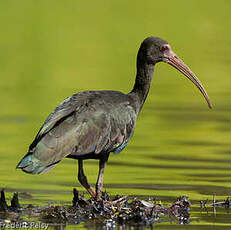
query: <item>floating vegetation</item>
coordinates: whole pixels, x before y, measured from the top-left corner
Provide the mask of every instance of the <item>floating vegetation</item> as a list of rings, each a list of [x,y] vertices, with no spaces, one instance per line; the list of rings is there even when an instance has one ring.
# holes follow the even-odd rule
[[[87,224],[92,221],[99,226],[103,226],[107,229],[115,229],[116,226],[141,226],[145,227],[149,226],[153,226],[153,224],[165,221],[167,217],[169,221],[173,221],[182,224],[188,224],[190,221],[189,209],[191,204],[188,197],[184,196],[180,197],[168,207],[164,207],[161,203],[156,201],[156,199],[143,200],[135,198],[130,198],[126,196],[115,196],[114,198],[110,198],[107,193],[103,193],[102,200],[87,199],[75,189],[73,189],[73,196],[72,205],[67,205],[61,206],[55,205],[51,205],[43,207],[38,207],[31,205],[20,205],[18,197],[18,193],[14,193],[9,206],[6,201],[4,190],[1,191],[0,204],[0,218],[1,228],[7,227],[10,224],[25,225],[29,226],[34,225],[39,223],[27,220],[36,220],[40,223],[39,227],[44,229],[50,226],[58,226],[75,225],[81,223],[85,223]],[[230,207],[230,201],[228,197],[225,201],[215,201],[215,195],[212,204],[208,200],[200,202],[201,206],[201,209],[211,206],[215,207],[218,206]]]

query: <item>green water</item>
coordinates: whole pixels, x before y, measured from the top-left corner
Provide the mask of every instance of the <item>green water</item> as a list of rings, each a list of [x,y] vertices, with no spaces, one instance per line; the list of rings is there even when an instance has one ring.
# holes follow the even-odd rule
[[[1,160],[0,175],[1,187],[6,188],[9,197],[13,191],[32,193],[32,199],[23,199],[24,203],[44,204],[48,201],[61,202],[71,201],[72,197],[71,191],[74,186],[80,191],[84,191],[77,181],[77,163],[70,159],[64,159],[60,164],[47,174],[32,176],[15,169],[15,166],[24,154],[47,115],[65,98],[79,91],[108,89],[128,92],[132,87],[134,81],[136,53],[140,44],[145,37],[152,35],[162,37],[168,41],[177,55],[183,59],[198,76],[207,90],[215,109],[209,110],[198,90],[181,74],[168,65],[161,63],[156,66],[151,90],[138,120],[134,136],[125,150],[120,155],[111,155],[105,174],[104,180],[106,191],[113,195],[154,196],[166,202],[173,201],[177,196],[184,195],[189,196],[194,206],[198,206],[198,200],[211,198],[215,192],[217,199],[224,199],[231,194],[231,100],[230,96],[231,88],[231,38],[230,25],[231,0],[209,0],[121,1],[123,0],[86,2],[75,0],[61,1],[47,0],[32,1],[26,0],[0,1],[0,74],[1,78],[0,85],[1,110],[0,115],[0,148]],[[220,229],[227,229],[231,226],[230,215],[225,210],[219,209],[216,216],[193,209],[191,213],[196,220],[186,227],[173,223],[160,223],[155,225],[156,229]],[[90,160],[85,162],[85,169],[90,183],[94,184],[98,170],[97,161]],[[76,226],[69,226],[65,229],[93,229],[89,223]]]

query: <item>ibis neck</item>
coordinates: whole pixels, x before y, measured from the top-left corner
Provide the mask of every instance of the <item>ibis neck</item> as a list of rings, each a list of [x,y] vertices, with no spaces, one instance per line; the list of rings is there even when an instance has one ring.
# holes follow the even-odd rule
[[[153,64],[141,63],[138,62],[137,65],[137,71],[135,83],[133,88],[130,94],[135,98],[136,102],[137,111],[138,113],[141,109],[145,101],[149,91],[152,78],[154,70],[154,66]],[[138,98],[138,102],[137,100]]]

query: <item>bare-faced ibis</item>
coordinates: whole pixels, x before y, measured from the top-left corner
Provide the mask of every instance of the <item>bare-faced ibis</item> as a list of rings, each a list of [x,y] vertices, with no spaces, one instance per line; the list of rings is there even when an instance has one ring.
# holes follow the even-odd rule
[[[195,75],[172,50],[170,46],[165,40],[155,37],[148,37],[142,43],[139,49],[137,57],[137,71],[135,83],[133,89],[127,94],[115,91],[88,91],[80,92],[66,99],[49,115],[30,146],[28,152],[19,163],[17,167],[28,173],[35,174],[46,172],[52,168],[65,157],[78,160],[78,180],[87,190],[93,198],[100,199],[102,194],[104,169],[108,160],[110,153],[119,153],[125,148],[132,136],[134,131],[137,118],[148,94],[154,70],[155,64],[162,61],[171,65],[177,69],[193,82],[199,89],[205,98],[210,108],[212,107],[206,92],[199,80]],[[95,191],[89,184],[83,170],[83,159],[99,159],[99,171]]]

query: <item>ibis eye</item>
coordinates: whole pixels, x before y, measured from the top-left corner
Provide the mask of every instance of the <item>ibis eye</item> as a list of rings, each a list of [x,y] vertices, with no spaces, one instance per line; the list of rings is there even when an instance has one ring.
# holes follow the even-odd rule
[[[168,45],[164,45],[161,47],[161,51],[169,50],[169,46]]]

